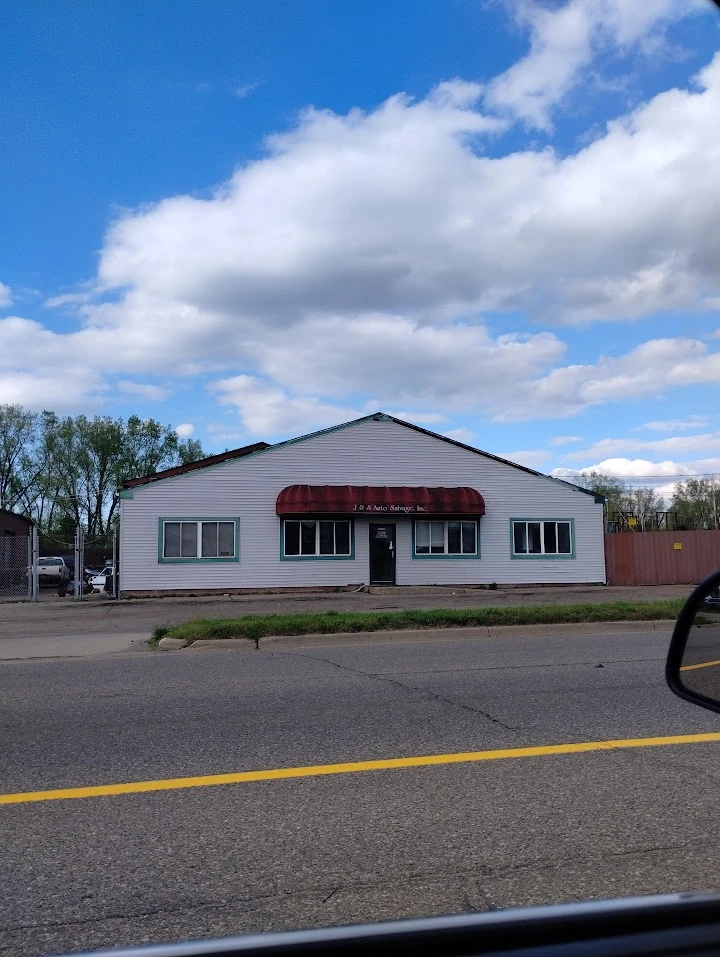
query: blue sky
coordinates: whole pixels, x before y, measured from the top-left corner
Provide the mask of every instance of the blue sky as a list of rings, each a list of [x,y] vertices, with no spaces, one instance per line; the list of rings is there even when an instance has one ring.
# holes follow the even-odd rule
[[[712,173],[720,159],[720,15],[704,0],[534,2],[530,0],[324,0],[102,3],[10,0],[0,10],[0,130],[0,400],[60,411],[154,416],[200,438],[208,453],[252,441],[281,439],[381,409],[545,471],[597,467],[634,478],[720,471],[720,230],[720,185]]]

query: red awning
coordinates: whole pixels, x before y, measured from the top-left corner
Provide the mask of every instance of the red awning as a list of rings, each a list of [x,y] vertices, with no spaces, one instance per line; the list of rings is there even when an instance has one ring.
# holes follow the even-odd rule
[[[277,498],[276,511],[278,515],[341,515],[358,514],[459,516],[466,515],[480,516],[485,514],[485,505],[482,495],[475,489],[468,487],[445,488],[409,487],[329,486],[293,485],[282,490]]]

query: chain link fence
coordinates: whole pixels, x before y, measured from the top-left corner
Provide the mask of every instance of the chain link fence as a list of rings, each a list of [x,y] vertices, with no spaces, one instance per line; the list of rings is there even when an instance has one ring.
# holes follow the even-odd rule
[[[118,593],[118,557],[116,532],[88,541],[79,527],[75,532],[74,539],[58,538],[34,531],[30,534],[0,534],[0,601],[36,601],[52,589],[59,595],[83,599],[86,595],[103,593],[110,598],[116,598]],[[62,574],[54,574],[62,566]]]
[[[5,534],[0,537],[0,601],[19,600],[32,597],[33,578],[31,573],[32,563],[32,535],[12,534]]]

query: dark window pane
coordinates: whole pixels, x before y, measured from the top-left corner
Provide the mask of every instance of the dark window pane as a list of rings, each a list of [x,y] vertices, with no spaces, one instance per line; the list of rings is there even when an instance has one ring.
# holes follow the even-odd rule
[[[337,521],[335,525],[336,554],[341,555],[349,555],[351,551],[350,542],[350,521]]]
[[[301,521],[301,555],[316,555],[316,521]]]
[[[476,536],[477,522],[462,522],[462,550],[463,554],[475,554],[477,550],[476,545]]]
[[[572,554],[572,548],[570,528],[570,522],[559,522],[557,525],[558,553],[563,554]]]
[[[541,526],[541,522],[528,522],[528,541],[529,545],[528,550],[530,554],[540,554],[542,550],[541,547],[541,536],[540,532]]]
[[[517,554],[527,554],[527,547],[526,522],[514,522],[514,552]]]
[[[448,533],[448,554],[461,554],[461,522],[457,521],[451,521],[447,523]]]
[[[300,523],[297,521],[286,521],[284,524],[284,547],[285,555],[300,555]]]
[[[334,522],[330,521],[320,521],[319,526],[319,553],[322,555],[332,555],[335,553],[334,542]]]
[[[432,554],[444,554],[445,550],[445,523],[435,521],[430,523],[430,550]]]
[[[221,557],[235,557],[235,522],[222,522],[218,524],[218,555]]]
[[[430,548],[430,523],[426,521],[420,521],[415,523],[415,548],[416,554],[429,554]]]
[[[164,524],[164,557],[172,558],[173,557],[180,557],[180,523],[173,522]]]
[[[204,522],[202,525],[202,558],[217,557],[218,551],[217,544],[218,526],[216,522]]]
[[[543,526],[544,550],[546,554],[557,554],[557,548],[556,523],[552,522],[545,522]]]
[[[181,558],[191,557],[193,558],[197,557],[197,522],[183,522],[181,533]]]

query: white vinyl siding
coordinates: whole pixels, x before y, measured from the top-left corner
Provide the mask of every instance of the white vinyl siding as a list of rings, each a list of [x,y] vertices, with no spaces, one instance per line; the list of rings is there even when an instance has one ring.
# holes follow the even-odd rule
[[[360,585],[369,581],[368,518],[354,518],[354,557],[340,561],[284,561],[281,557],[281,521],[275,513],[276,497],[285,486],[301,483],[315,485],[470,486],[482,492],[487,512],[478,522],[478,544],[483,554],[474,561],[451,561],[445,556],[414,558],[412,518],[396,517],[396,580],[399,585],[605,582],[602,506],[592,497],[561,482],[532,474],[392,422],[370,420],[210,467],[134,488],[132,499],[121,499],[121,591]],[[242,527],[242,562],[159,563],[156,526],[161,516],[195,516],[206,503],[212,503],[213,514],[239,516]],[[513,559],[510,519],[537,516],[573,518],[576,561],[560,561],[543,556],[532,561]]]

